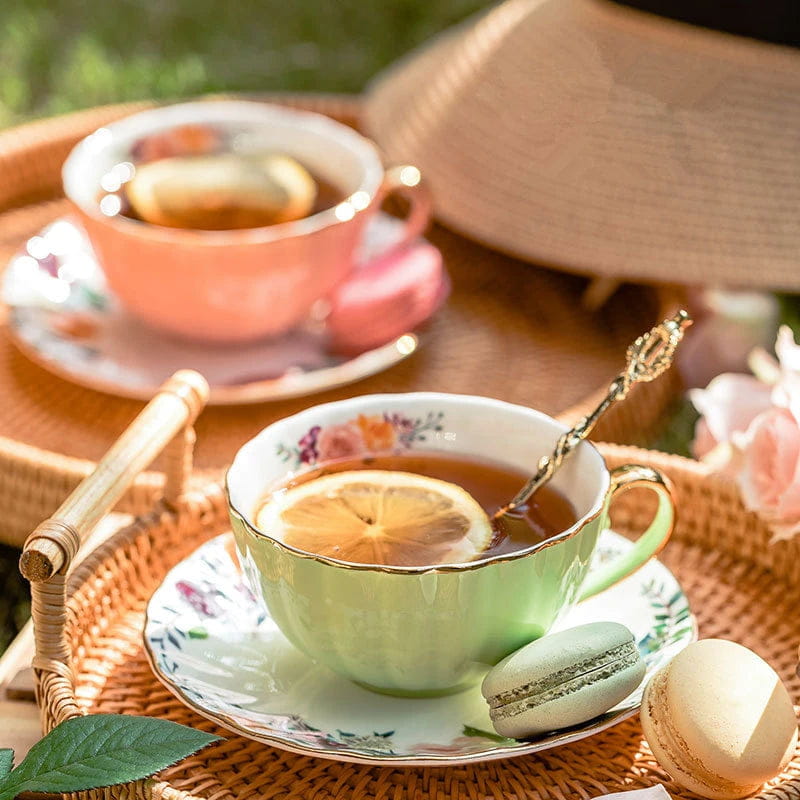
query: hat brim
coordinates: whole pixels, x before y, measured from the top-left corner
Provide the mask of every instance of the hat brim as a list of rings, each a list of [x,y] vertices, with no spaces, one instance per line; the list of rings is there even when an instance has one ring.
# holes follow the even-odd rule
[[[450,32],[379,78],[368,93],[366,128],[392,160],[415,162],[435,191],[437,217],[447,225],[480,242],[544,265],[620,279],[800,289],[800,51],[671,21],[602,0],[509,0],[458,31]]]

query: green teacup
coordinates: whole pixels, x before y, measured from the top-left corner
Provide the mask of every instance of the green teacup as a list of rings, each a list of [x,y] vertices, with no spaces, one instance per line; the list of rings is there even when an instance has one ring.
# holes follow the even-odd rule
[[[309,656],[367,688],[394,695],[429,696],[461,691],[481,678],[488,666],[548,631],[557,619],[577,602],[602,591],[640,567],[661,548],[671,533],[675,508],[664,478],[650,468],[632,465],[609,472],[600,454],[590,443],[582,443],[553,479],[553,485],[571,500],[579,516],[574,526],[550,539],[521,551],[462,564],[433,567],[400,567],[353,564],[304,552],[278,542],[253,525],[254,512],[266,489],[327,459],[371,452],[360,416],[393,426],[395,447],[476,455],[532,472],[542,454],[549,453],[565,426],[550,417],[530,409],[480,397],[430,393],[364,396],[314,407],[270,426],[241,448],[228,472],[227,487],[233,528],[243,567],[254,590],[263,597],[273,619],[291,642]],[[629,553],[593,571],[590,581],[584,581],[601,530],[606,526],[608,506],[616,493],[642,484],[656,492],[659,502],[654,520]]]

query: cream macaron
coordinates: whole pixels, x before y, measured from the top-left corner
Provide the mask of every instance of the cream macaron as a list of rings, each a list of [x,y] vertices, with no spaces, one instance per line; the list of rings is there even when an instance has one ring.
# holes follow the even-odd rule
[[[769,665],[749,649],[728,640],[708,639],[693,643],[655,674],[645,688],[641,712],[644,735],[655,757],[676,782],[700,796],[714,800],[734,800],[751,794],[782,771],[793,755],[797,741],[797,723],[791,698],[779,677]]]

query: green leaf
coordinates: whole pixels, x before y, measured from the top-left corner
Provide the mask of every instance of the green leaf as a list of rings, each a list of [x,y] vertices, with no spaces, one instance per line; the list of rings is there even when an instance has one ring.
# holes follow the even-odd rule
[[[511,741],[506,737],[504,737],[494,732],[487,731],[468,725],[463,725],[462,736],[484,738],[501,743]]]
[[[19,766],[0,780],[0,800],[10,800],[22,792],[62,793],[98,788],[145,778],[196,752],[219,738],[173,722],[155,718],[108,714],[75,718],[60,724],[34,746]]]
[[[4,777],[12,770],[14,757],[14,751],[11,749],[0,749],[0,778]]]
[[[187,631],[187,634],[190,639],[199,639],[197,640],[207,639],[209,635],[207,630],[203,626],[199,626],[191,629]]]

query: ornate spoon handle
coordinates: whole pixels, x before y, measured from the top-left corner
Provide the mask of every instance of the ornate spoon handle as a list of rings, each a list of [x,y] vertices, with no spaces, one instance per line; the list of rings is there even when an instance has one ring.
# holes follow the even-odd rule
[[[574,427],[559,438],[552,454],[541,458],[537,471],[510,502],[495,513],[493,519],[504,515],[526,502],[540,486],[547,482],[580,442],[589,435],[599,419],[612,404],[626,397],[632,385],[638,382],[648,382],[654,380],[671,366],[678,345],[682,339],[685,329],[693,322],[687,311],[681,310],[673,317],[665,320],[650,331],[637,338],[627,349],[625,369],[612,382],[606,395],[596,409],[580,420]]]

